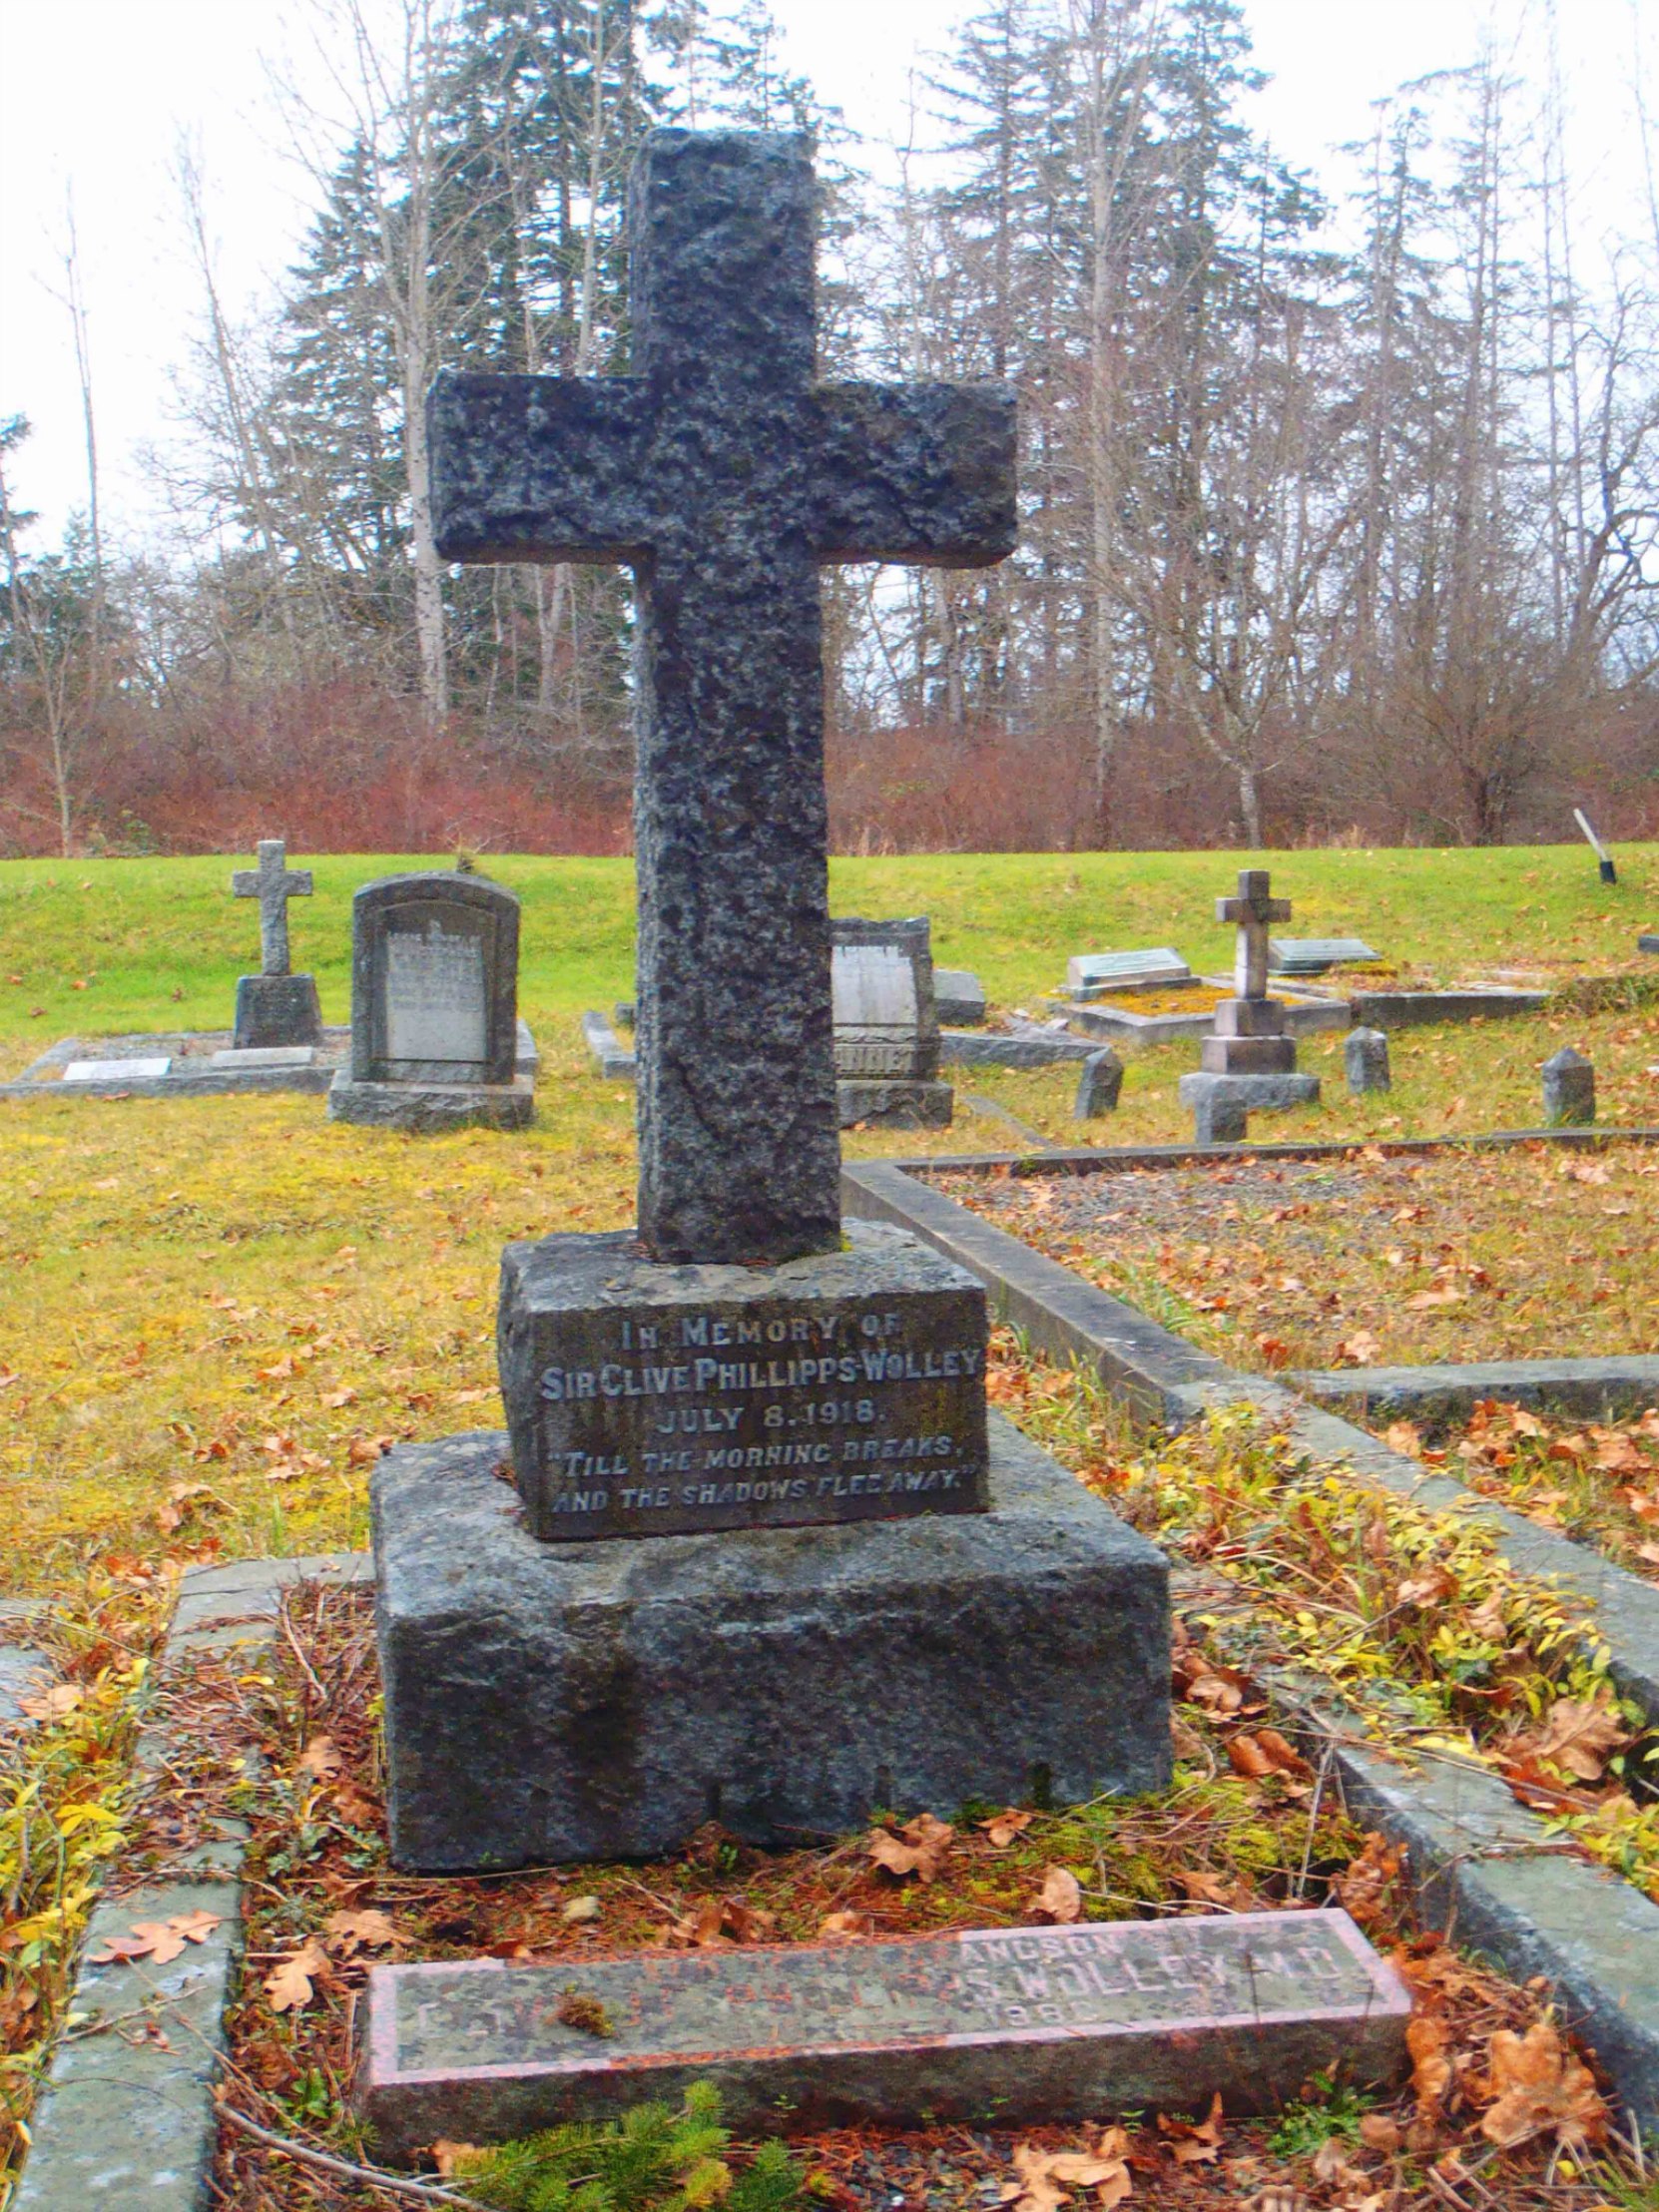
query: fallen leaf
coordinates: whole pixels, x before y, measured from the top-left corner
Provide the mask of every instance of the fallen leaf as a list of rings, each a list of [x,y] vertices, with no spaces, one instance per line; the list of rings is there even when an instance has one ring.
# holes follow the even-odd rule
[[[1607,2110],[1586,2067],[1564,2045],[1558,2032],[1548,2020],[1537,2020],[1522,2037],[1507,2029],[1495,2030],[1488,2042],[1488,2093],[1495,2099],[1480,2120],[1481,2134],[1498,2148],[1511,2149],[1540,2135],[1551,2135],[1566,2145],[1600,2141],[1606,2130]]]
[[[584,1895],[568,1901],[562,1909],[560,1918],[564,1924],[572,1926],[590,1924],[601,1919],[601,1902],[596,1896]]]
[[[454,2179],[463,2174],[466,2168],[484,2156],[478,2145],[448,2139],[438,2139],[429,2146],[440,2179],[446,2181]]]
[[[1276,1774],[1312,1781],[1314,1770],[1276,1729],[1263,1728],[1253,1733],[1241,1732],[1228,1739],[1226,1750],[1236,1772],[1257,1779]]]
[[[314,1979],[327,1969],[326,1953],[314,1937],[308,1938],[299,1951],[284,1959],[265,1979],[263,1987],[274,2011],[280,2012],[301,2008],[309,2002],[314,1992]]]
[[[1388,1891],[1401,1874],[1402,1852],[1378,1832],[1369,1832],[1362,1849],[1335,1884],[1339,1902],[1361,1928],[1370,1926],[1381,1916]]]
[[[335,1939],[347,1957],[360,1947],[379,1948],[395,1944],[399,1939],[391,1918],[384,1912],[374,1908],[357,1911],[337,1911],[329,1916],[324,1925],[326,1935]]]
[[[1451,2062],[1448,2054],[1449,2032],[1444,2021],[1436,2016],[1418,2012],[1407,2022],[1406,2033],[1407,2048],[1412,2062],[1411,2085],[1420,2117],[1431,2119],[1437,2116],[1451,2077]]]
[[[985,1836],[990,1847],[995,1850],[1005,1849],[1030,1826],[1035,1817],[1033,1813],[1010,1808],[976,1824]]]
[[[1222,2098],[1219,2091],[1213,2097],[1209,2115],[1203,2123],[1197,2124],[1171,2119],[1160,2113],[1157,2118],[1157,2126],[1176,2164],[1213,2163],[1219,2158],[1222,2136]]]
[[[340,1757],[332,1738],[326,1734],[318,1734],[305,1744],[295,1765],[295,1777],[324,1782],[337,1774],[340,1766]]]
[[[1402,2144],[1402,2132],[1397,2122],[1386,2113],[1369,2112],[1362,2116],[1359,2130],[1361,2143],[1367,2148],[1387,2156],[1397,2153]]]
[[[38,1694],[18,1697],[18,1710],[27,1718],[44,1723],[51,1723],[65,1718],[84,1703],[84,1692],[80,1686],[72,1683],[59,1683]]]
[[[1607,1694],[1592,1700],[1558,1699],[1551,1708],[1541,1731],[1513,1740],[1508,1749],[1518,1758],[1548,1761],[1584,1783],[1601,1780],[1611,1754],[1631,1742],[1630,1731],[1624,1727]]]
[[[1339,1362],[1361,1367],[1373,1366],[1381,1363],[1382,1347],[1377,1337],[1369,1331],[1362,1329],[1340,1341],[1336,1349]]]
[[[1444,1565],[1437,1562],[1402,1580],[1396,1587],[1393,1600],[1397,1606],[1423,1609],[1441,1604],[1458,1594],[1459,1586],[1457,1579]]]
[[[1383,1440],[1387,1447],[1406,1456],[1416,1457],[1420,1454],[1422,1442],[1421,1433],[1414,1423],[1404,1420],[1398,1420],[1388,1425],[1384,1432]]]
[[[1104,2130],[1093,2154],[1045,2153],[1030,2145],[1015,2146],[1012,2162],[1020,2180],[1002,2185],[1001,2198],[1017,2212],[1056,2212],[1072,2188],[1089,2188],[1097,2191],[1097,2202],[1107,2210],[1125,2201],[1133,2191],[1127,2161],[1128,2138],[1121,2127]]]
[[[869,1859],[899,1880],[913,1873],[923,1885],[934,1881],[955,1839],[950,1825],[925,1812],[901,1828],[896,1835],[880,1829],[871,1832],[865,1846]]]
[[[817,1933],[819,1939],[827,1941],[845,1941],[873,1936],[875,1929],[873,1917],[867,1913],[853,1910],[841,1910],[826,1916],[821,1922]]]
[[[1046,1868],[1042,1888],[1032,1910],[1037,1918],[1059,1924],[1070,1924],[1080,1920],[1082,1913],[1082,1890],[1076,1876],[1066,1869],[1058,1866]]]

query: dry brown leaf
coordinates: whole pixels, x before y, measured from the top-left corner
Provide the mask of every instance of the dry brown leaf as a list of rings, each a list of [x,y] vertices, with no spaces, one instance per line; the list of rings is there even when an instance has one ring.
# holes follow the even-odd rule
[[[1042,1887],[1033,1907],[1036,1918],[1064,1925],[1081,1920],[1083,1902],[1081,1886],[1076,1876],[1063,1867],[1050,1866],[1045,1871]]]
[[[1420,1454],[1422,1443],[1420,1431],[1412,1422],[1399,1420],[1388,1425],[1384,1431],[1383,1440],[1387,1447],[1406,1456],[1416,1457]]]
[[[921,1884],[931,1883],[936,1877],[955,1839],[952,1828],[929,1813],[924,1813],[903,1826],[895,1836],[884,1829],[872,1831],[866,1843],[867,1854],[874,1863],[900,1880],[913,1873]]]
[[[1072,2188],[1094,2189],[1097,2203],[1108,2211],[1131,2196],[1132,2184],[1127,2161],[1128,2139],[1123,2128],[1104,2129],[1093,2154],[1045,2153],[1030,2145],[1015,2146],[1012,2162],[1020,2180],[1002,2185],[1002,2200],[1019,2212],[1057,2212]]]
[[[163,1964],[182,1954],[188,1943],[204,1943],[213,1930],[222,1925],[222,1917],[199,1910],[162,1921],[145,1921],[131,1924],[131,1934],[109,1938],[99,1950],[89,1955],[90,1964],[127,1962],[146,1957],[154,1964]]]
[[[1402,1852],[1378,1832],[1369,1832],[1365,1839],[1363,1848],[1336,1883],[1338,1901],[1360,1927],[1369,1927],[1381,1916],[1388,1891],[1401,1874]]]
[[[79,1708],[84,1701],[84,1692],[78,1684],[61,1682],[37,1694],[17,1698],[18,1710],[29,1719],[48,1724],[65,1718]]]
[[[1394,1592],[1395,1605],[1425,1608],[1441,1604],[1458,1594],[1459,1585],[1455,1576],[1442,1564],[1435,1562],[1402,1580]]]
[[[1360,1329],[1340,1341],[1336,1349],[1339,1362],[1361,1367],[1378,1365],[1382,1358],[1382,1344],[1370,1330]]]
[[[1219,2157],[1222,2140],[1222,2098],[1220,2092],[1215,2092],[1209,2114],[1204,2123],[1196,2124],[1171,2119],[1160,2113],[1157,2118],[1157,2126],[1173,2159],[1179,2164],[1214,2163]]]
[[[1253,1732],[1241,1732],[1228,1739],[1226,1748],[1230,1762],[1238,1773],[1257,1780],[1274,1774],[1311,1781],[1314,1770],[1276,1729],[1266,1727]]]
[[[327,1962],[326,1954],[319,1942],[309,1937],[299,1951],[284,1959],[266,1977],[263,1987],[274,2011],[280,2012],[301,2008],[309,2002],[314,1992],[314,1979],[326,1970]]]
[[[303,1748],[295,1765],[295,1777],[318,1781],[328,1780],[338,1773],[340,1766],[340,1756],[332,1738],[326,1734],[319,1734],[308,1741]]]
[[[326,1935],[337,1942],[344,1955],[349,1956],[359,1947],[378,1948],[390,1946],[401,1940],[388,1914],[376,1909],[366,1909],[358,1911],[337,1911],[329,1916],[324,1925]]]
[[[990,1818],[977,1823],[979,1830],[985,1835],[990,1848],[997,1850],[1005,1849],[1030,1826],[1035,1816],[1030,1812],[1010,1808]]]
[[[1253,1909],[1255,1900],[1248,1884],[1241,1880],[1228,1882],[1209,1868],[1172,1869],[1174,1881],[1194,1903],[1208,1904],[1230,1912],[1245,1912]]]
[[[601,1904],[597,1896],[585,1895],[566,1902],[561,1911],[561,1920],[567,1926],[581,1925],[597,1922],[601,1916]]]
[[[1392,2156],[1400,2149],[1403,2139],[1400,2125],[1388,2113],[1369,2112],[1362,2116],[1359,2127],[1360,2141],[1367,2148],[1386,2156]]]
[[[852,1910],[841,1910],[828,1915],[821,1921],[818,1931],[818,1939],[826,1941],[848,1941],[872,1936],[876,1932],[873,1918],[869,1913]]]
[[[1613,1753],[1631,1742],[1630,1732],[1624,1727],[1608,1693],[1591,1700],[1558,1699],[1550,1708],[1543,1729],[1517,1739],[1505,1749],[1515,1758],[1547,1761],[1583,1782],[1599,1782]]]
[[[466,2166],[481,2156],[480,2147],[469,2143],[440,2138],[429,2146],[440,2179],[446,2181],[454,2179],[464,2172]]]
[[[1489,2037],[1487,2092],[1494,2100],[1480,2121],[1483,2137],[1506,2150],[1545,2134],[1571,2145],[1601,2140],[1609,2115],[1587,2068],[1567,2049],[1552,2023],[1538,2019],[1522,2037],[1504,2028]]]
[[[1411,2085],[1420,2115],[1428,2119],[1436,2117],[1451,2079],[1451,2062],[1448,2054],[1450,2037],[1445,2022],[1437,2016],[1420,2012],[1413,2015],[1406,2027],[1407,2048],[1412,2062]]]

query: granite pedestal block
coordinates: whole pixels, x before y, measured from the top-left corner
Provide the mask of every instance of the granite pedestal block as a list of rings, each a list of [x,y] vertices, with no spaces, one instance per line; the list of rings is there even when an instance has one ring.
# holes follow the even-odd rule
[[[244,1049],[322,1044],[323,1032],[316,984],[311,974],[260,974],[238,978],[233,1046]]]
[[[472,1125],[512,1130],[527,1127],[534,1117],[534,1081],[520,1074],[507,1084],[431,1083],[359,1080],[342,1068],[327,1092],[327,1116],[330,1120],[427,1134]]]
[[[1000,1417],[991,1416],[990,1511],[959,1516],[560,1545],[537,1542],[502,1468],[507,1438],[498,1432],[395,1447],[377,1466],[372,1491],[378,1646],[384,1697],[391,1853],[398,1866],[434,1873],[669,1854],[711,1819],[755,1845],[778,1846],[850,1831],[878,1810],[951,1812],[963,1803],[1072,1802],[1162,1788],[1170,1774],[1168,1576],[1166,1558]]]
[[[1182,1103],[1196,1112],[1201,1100],[1213,1101],[1221,1096],[1243,1107],[1246,1112],[1286,1110],[1300,1105],[1317,1103],[1321,1094],[1321,1079],[1313,1074],[1289,1073],[1215,1073],[1202,1071],[1181,1076],[1178,1088]]]
[[[953,1117],[954,1092],[951,1085],[937,1081],[872,1078],[839,1079],[836,1084],[837,1122],[844,1129],[864,1123],[899,1128],[949,1127]]]
[[[1200,1068],[1207,1072],[1237,1074],[1286,1074],[1294,1072],[1296,1065],[1296,1040],[1288,1035],[1211,1035],[1201,1039]]]
[[[632,1234],[564,1235],[507,1246],[502,1263],[496,1346],[516,1479],[534,1535],[551,1543],[985,1509],[985,1377],[987,1321],[983,1288],[973,1276],[892,1225],[852,1222],[838,1251],[765,1267],[655,1263],[641,1256]]]

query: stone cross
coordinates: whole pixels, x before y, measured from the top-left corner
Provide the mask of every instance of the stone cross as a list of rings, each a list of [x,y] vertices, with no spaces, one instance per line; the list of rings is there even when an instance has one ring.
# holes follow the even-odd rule
[[[1259,999],[1267,996],[1270,926],[1291,919],[1291,901],[1270,897],[1270,872],[1253,868],[1239,872],[1237,896],[1217,899],[1216,919],[1238,923],[1234,989],[1240,998]]]
[[[815,179],[805,136],[661,130],[647,138],[630,187],[632,373],[598,379],[460,373],[440,375],[429,398],[433,523],[440,554],[462,562],[617,561],[636,579],[639,1239],[659,1262],[777,1262],[836,1248],[840,1236],[824,773],[820,564],[859,559],[988,566],[1016,541],[1013,395],[1002,386],[834,383],[816,380]]]
[[[295,895],[312,895],[313,885],[311,870],[286,870],[283,839],[261,839],[258,844],[259,862],[258,869],[239,869],[233,872],[233,894],[238,897],[256,897],[260,900],[263,973],[268,976],[286,976],[290,970],[286,900]]]

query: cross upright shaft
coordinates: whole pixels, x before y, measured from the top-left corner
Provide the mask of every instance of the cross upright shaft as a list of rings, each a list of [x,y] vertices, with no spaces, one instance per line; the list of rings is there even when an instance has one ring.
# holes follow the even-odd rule
[[[434,525],[440,552],[461,561],[618,560],[634,568],[638,601],[636,837],[640,919],[638,1018],[639,1234],[658,1260],[773,1262],[833,1248],[840,1234],[830,972],[819,564],[875,557],[955,566],[988,565],[1011,551],[1015,535],[1014,402],[1003,386],[829,384],[815,380],[815,188],[809,144],[802,136],[657,131],[646,142],[630,191],[633,374],[601,379],[447,374],[430,395]]]
[[[233,895],[240,897],[257,897],[261,903],[262,970],[266,976],[285,976],[291,971],[286,906],[288,897],[312,895],[313,880],[311,871],[285,869],[285,847],[282,839],[261,839],[258,844],[259,862],[258,868],[233,871]]]
[[[1270,896],[1270,870],[1254,869],[1239,872],[1237,896],[1217,899],[1216,910],[1218,920],[1236,922],[1238,929],[1235,964],[1235,988],[1239,998],[1256,999],[1266,996],[1268,978],[1269,928],[1274,923],[1291,919],[1291,901]]]

